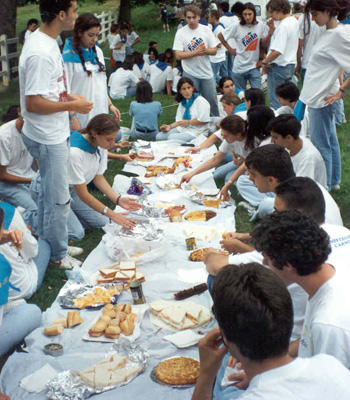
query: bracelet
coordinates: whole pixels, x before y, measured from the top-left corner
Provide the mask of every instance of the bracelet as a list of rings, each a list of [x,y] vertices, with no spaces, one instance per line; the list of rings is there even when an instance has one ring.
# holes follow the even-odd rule
[[[74,114],[69,114],[69,118],[72,118],[76,116],[76,113],[72,113]]]
[[[345,93],[346,90],[345,90],[340,87],[339,90],[343,93]]]
[[[104,215],[108,212],[108,207],[106,206],[103,210],[101,214]]]
[[[227,182],[229,182],[232,186],[233,183],[234,182],[229,179]]]
[[[119,195],[116,201],[116,205],[119,205],[119,201],[121,197],[121,195]]]

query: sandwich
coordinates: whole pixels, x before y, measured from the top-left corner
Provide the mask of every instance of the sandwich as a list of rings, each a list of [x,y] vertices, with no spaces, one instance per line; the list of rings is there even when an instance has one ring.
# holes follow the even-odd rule
[[[186,311],[183,309],[179,307],[172,305],[167,308],[163,309],[160,315],[160,318],[165,322],[176,329],[181,329],[184,320],[186,315]]]
[[[54,325],[61,325],[64,327],[62,328],[67,328],[67,318],[61,318],[56,320],[51,324]]]
[[[93,325],[89,332],[88,332],[91,337],[100,337],[104,333],[107,328],[107,323],[103,321],[99,321],[94,325]]]
[[[56,325],[49,326],[45,328],[44,329],[44,334],[48,336],[56,336],[63,333],[64,329],[62,325],[58,324],[54,324]]]
[[[99,269],[100,274],[105,278],[110,278],[114,277],[117,272],[120,269],[118,268],[111,268],[112,266],[108,266],[110,267],[107,267]],[[114,266],[116,265],[112,265]]]
[[[121,332],[121,329],[117,326],[109,325],[106,329],[104,333],[104,336],[108,338],[117,339],[119,336]]]
[[[82,323],[83,321],[80,315],[80,311],[71,311],[73,312],[68,312],[67,317],[67,324],[68,328],[76,326]]]
[[[168,307],[171,303],[167,301],[163,300],[159,300],[159,301],[152,302],[150,305],[151,312],[155,315],[159,317],[160,314],[164,308]]]
[[[122,261],[119,266],[120,270],[120,272],[123,272],[129,270],[134,271],[136,269],[136,265],[135,261]]]
[[[189,301],[182,305],[186,306],[186,316],[192,321],[196,324],[198,325],[198,323],[200,316],[202,312],[202,307],[199,305],[191,301]]]
[[[182,222],[182,215],[180,211],[176,209],[173,209],[170,213],[170,214],[169,218],[171,222]]]
[[[80,378],[87,384],[93,387],[94,387],[95,383],[95,376],[94,367],[93,370],[88,372],[83,371],[83,372],[80,373]]]
[[[117,385],[121,383],[126,382],[136,375],[142,368],[138,366],[139,367],[125,367],[112,372],[111,375],[111,384],[113,385]]]

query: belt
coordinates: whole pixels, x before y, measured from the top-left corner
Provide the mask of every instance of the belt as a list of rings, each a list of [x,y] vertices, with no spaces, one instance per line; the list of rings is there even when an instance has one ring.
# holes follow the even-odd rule
[[[157,131],[155,130],[141,129],[137,127],[136,126],[136,130],[143,133],[152,133]]]

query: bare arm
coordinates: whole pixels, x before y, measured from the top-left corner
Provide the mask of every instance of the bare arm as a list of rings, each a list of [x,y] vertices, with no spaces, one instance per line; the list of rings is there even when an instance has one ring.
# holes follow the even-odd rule
[[[44,115],[67,111],[72,112],[77,112],[83,114],[87,114],[91,111],[93,107],[93,103],[89,101],[82,97],[75,100],[64,102],[58,102],[52,101],[42,97],[41,95],[34,95],[32,96],[25,96],[26,109],[30,112]]]
[[[106,195],[115,205],[117,200],[119,196],[112,188],[103,175],[96,175],[93,181],[94,183],[100,191]]]
[[[218,38],[224,46],[229,52],[231,54],[235,56],[236,56],[236,49],[232,49],[232,48],[224,38],[222,33],[221,32],[218,34]]]
[[[0,181],[3,182],[13,184],[29,184],[31,183],[31,179],[27,178],[19,177],[11,174],[7,172],[7,167],[5,166],[0,165]]]
[[[245,163],[243,163],[233,174],[230,178],[225,184],[222,188],[220,192],[220,198],[223,198],[224,200],[228,200],[229,198],[228,190],[231,185],[242,175],[246,172],[247,169]]]
[[[167,95],[171,96],[172,92],[172,81],[166,81],[166,83]]]
[[[211,252],[209,251],[206,255],[204,259],[204,263],[205,263],[208,273],[214,276],[216,276],[220,270],[222,268],[227,265],[228,265],[229,261],[229,256],[224,255],[217,252]]]
[[[301,59],[302,53],[303,39],[299,39],[297,54],[297,61],[296,72],[300,72],[301,66]]]
[[[214,134],[213,134],[208,138],[204,141],[204,142],[200,144],[198,148],[191,148],[185,151],[185,153],[196,153],[201,150],[209,147],[218,141],[220,139]]]
[[[262,64],[269,64],[271,63],[281,55],[281,53],[277,51],[273,50],[272,50],[270,54],[262,61]]]

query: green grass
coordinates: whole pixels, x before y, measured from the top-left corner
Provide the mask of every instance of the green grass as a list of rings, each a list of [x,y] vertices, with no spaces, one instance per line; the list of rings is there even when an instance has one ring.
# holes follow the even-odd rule
[[[149,41],[153,40],[158,42],[159,52],[164,52],[166,48],[172,47],[175,30],[175,24],[171,25],[171,33],[163,33],[161,23],[157,19],[159,15],[158,6],[151,4],[141,8],[133,8],[132,20],[136,30],[142,41],[135,46],[135,50],[143,53],[147,50]],[[338,127],[338,134],[342,156],[342,183],[340,192],[332,193],[340,207],[345,225],[350,229],[350,209],[349,205],[350,179],[350,122]],[[30,301],[37,304],[44,310],[51,305],[66,279],[65,272],[49,265],[42,287]],[[0,118],[10,104],[18,104],[19,96],[18,81],[12,81],[7,89],[0,92]],[[102,229],[87,230],[85,238],[80,242],[74,244],[83,248],[84,252],[81,259],[85,258],[99,243],[103,234]],[[23,29],[28,18],[38,16],[37,5],[30,5],[18,9],[17,33]],[[108,1],[100,7],[94,0],[87,0],[79,7],[79,12],[99,12],[115,7],[115,1]],[[248,232],[251,228],[247,212],[239,206],[236,212],[236,229],[240,232]],[[122,114],[122,126],[130,127],[131,119],[128,113],[131,99],[113,102],[120,110]],[[112,184],[115,175],[121,172],[124,162],[115,160],[109,163],[109,168],[105,175],[107,180]],[[174,122],[177,107],[164,108],[159,124]],[[160,101],[164,107],[175,103],[174,98],[156,94],[153,99]],[[350,99],[349,95],[345,100],[346,119],[350,121]],[[107,205],[112,206],[104,197],[96,193],[97,198]],[[233,197],[237,203],[242,199],[234,188]],[[107,45],[103,43],[102,48],[106,57],[110,57]],[[224,182],[217,182],[220,187]],[[110,63],[107,62],[107,69]]]

